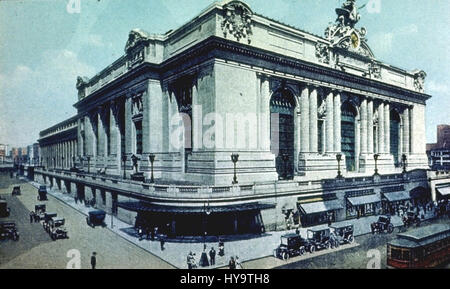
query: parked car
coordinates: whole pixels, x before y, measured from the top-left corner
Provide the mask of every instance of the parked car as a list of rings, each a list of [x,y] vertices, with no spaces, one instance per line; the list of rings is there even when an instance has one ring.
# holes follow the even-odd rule
[[[45,186],[40,186],[38,190],[38,194],[37,199],[39,201],[46,201],[48,200],[47,195],[47,187]]]
[[[19,234],[16,228],[16,224],[15,223],[10,221],[5,221],[7,222],[1,222],[0,225],[0,239],[2,240],[7,239],[11,239],[15,241],[18,241],[19,239]]]
[[[310,253],[314,253],[316,250],[327,249],[331,248],[331,241],[332,241],[330,237],[331,233],[330,232],[330,228],[326,227],[318,227],[316,228],[308,229],[307,234],[307,243],[306,248]]]
[[[420,223],[421,221],[419,217],[415,212],[409,211],[403,216],[402,220],[405,227],[408,227],[412,225],[420,226]]]
[[[45,231],[50,232],[50,223],[53,219],[57,217],[57,213],[44,213],[43,225],[43,229],[44,227]]]
[[[281,242],[279,246],[274,250],[274,257],[279,258],[285,260],[289,259],[290,257],[297,256],[305,254],[306,250],[305,246],[307,245],[307,241],[298,234],[289,234],[281,236]]]
[[[50,228],[49,232],[52,239],[52,240],[56,241],[58,239],[62,239],[69,238],[68,236],[68,232],[64,225],[65,225],[65,219],[61,218],[55,218],[50,220],[49,224]]]
[[[394,231],[394,227],[392,223],[391,222],[391,217],[388,215],[382,215],[384,216],[379,216],[378,221],[371,224],[371,228],[372,234],[386,232],[390,234]]]
[[[10,215],[10,208],[8,208],[6,200],[0,199],[0,217],[2,218],[11,216]]]
[[[94,228],[97,226],[107,227],[104,221],[107,213],[101,210],[97,210],[95,211],[90,211],[88,216],[86,218],[87,224],[92,227]]]
[[[19,186],[15,186],[12,191],[12,196],[21,195],[21,187]]]
[[[333,242],[331,243],[332,247],[338,247],[345,244],[350,244],[354,242],[354,226],[351,224],[336,224],[330,227],[331,230],[331,234]]]
[[[35,209],[32,213],[33,216],[35,221],[38,222],[44,219],[46,210],[46,206],[45,204],[41,204],[39,205],[35,205]]]

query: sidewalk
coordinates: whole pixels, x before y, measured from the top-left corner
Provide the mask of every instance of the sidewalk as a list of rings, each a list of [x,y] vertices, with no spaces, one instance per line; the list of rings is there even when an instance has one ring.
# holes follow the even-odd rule
[[[141,248],[162,259],[175,267],[182,269],[187,269],[186,260],[187,254],[191,251],[197,255],[195,257],[197,264],[200,260],[201,254],[203,250],[204,242],[187,242],[177,241],[172,243],[169,239],[165,244],[165,250],[161,252],[160,241],[139,240],[134,233],[133,226],[125,223],[114,217],[113,222],[114,227],[111,229],[111,215],[107,215],[105,221],[109,230],[110,230]],[[279,245],[281,236],[287,233],[292,233],[296,230],[289,230],[291,231],[270,232],[260,236],[233,241],[225,241],[225,256],[221,257],[216,254],[216,265],[208,267],[209,269],[227,266],[230,256],[238,256],[242,263],[243,262],[261,258],[273,255],[273,250]],[[372,216],[353,220],[334,223],[333,224],[349,223],[354,225],[354,235],[357,236],[370,233],[370,224],[378,220],[378,216]],[[48,188],[48,193],[76,210],[87,216],[89,211],[93,208],[87,208],[84,204],[78,203],[76,204],[74,198],[57,190]],[[403,225],[400,216],[392,216],[392,223],[397,227]],[[206,242],[208,253],[212,246],[218,254],[218,242]],[[307,234],[307,228],[300,228],[300,234],[305,238]],[[28,182],[36,188],[41,184],[34,182]]]

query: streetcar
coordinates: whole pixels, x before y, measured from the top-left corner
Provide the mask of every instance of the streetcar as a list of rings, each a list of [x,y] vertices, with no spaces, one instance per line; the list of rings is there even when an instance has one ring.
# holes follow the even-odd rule
[[[418,269],[433,268],[443,264],[447,264],[450,260],[450,224],[436,224],[430,226],[424,227],[400,234],[397,235],[397,239],[390,241],[387,245],[387,264],[388,268],[408,269]]]

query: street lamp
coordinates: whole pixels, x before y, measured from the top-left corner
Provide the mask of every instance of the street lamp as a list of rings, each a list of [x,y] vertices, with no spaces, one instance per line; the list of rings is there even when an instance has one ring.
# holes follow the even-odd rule
[[[338,162],[338,173],[337,178],[342,178],[340,163],[342,160],[342,154],[338,154],[337,153],[336,158]]]
[[[206,247],[206,243],[207,229],[207,225],[208,217],[211,213],[211,210],[209,205],[209,201],[206,203],[205,201],[204,206],[205,219],[204,224],[204,247]]]
[[[87,155],[88,167],[88,175],[90,172],[90,158],[92,157],[88,156]]]
[[[402,156],[403,172],[404,173],[408,172],[406,170],[407,162],[407,158],[406,154],[403,154]]]
[[[127,157],[124,153],[122,156],[123,168],[124,172],[123,170],[123,178],[126,179],[126,165]]]
[[[375,175],[379,175],[378,172],[377,162],[379,158],[380,155],[379,154],[375,154],[374,156],[375,164]]]
[[[154,165],[155,156],[154,154],[150,154],[149,156],[149,160],[151,164],[151,176],[150,183],[152,183],[153,185],[154,181],[154,168],[153,163]]]
[[[239,154],[234,154],[234,152],[231,156],[231,159],[234,165],[234,175],[232,184],[235,185],[233,184],[238,184],[236,172],[236,165],[239,159]]]

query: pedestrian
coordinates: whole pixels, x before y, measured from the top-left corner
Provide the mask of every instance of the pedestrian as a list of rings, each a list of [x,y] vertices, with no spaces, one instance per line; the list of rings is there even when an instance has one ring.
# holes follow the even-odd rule
[[[161,251],[164,251],[165,247],[164,249],[165,241],[165,236],[163,235],[160,236],[160,241]]]
[[[32,211],[30,211],[30,223],[33,223],[34,217],[34,212]]]
[[[91,263],[92,269],[96,269],[96,254],[98,253],[94,252],[93,251],[91,258]]]
[[[209,253],[211,266],[215,265],[215,261],[216,251],[215,252],[214,247],[211,247],[211,249]]]
[[[234,258],[235,257],[231,257],[229,263],[229,269],[236,269],[236,264]]]
[[[221,239],[219,239],[219,245],[218,243],[219,251],[219,256],[223,257],[225,255],[224,246],[224,241]]]
[[[208,257],[206,251],[207,250],[204,250],[201,255],[200,261],[199,265],[202,267],[207,267],[209,266],[209,262]]]
[[[243,267],[240,261],[239,262],[239,258],[237,255],[235,258],[235,265],[236,269],[243,269]]]
[[[155,239],[155,228],[152,228],[151,231],[151,240],[154,241]]]
[[[189,270],[192,269],[192,260],[191,260],[193,256],[192,255],[192,250],[187,256],[187,265]]]

